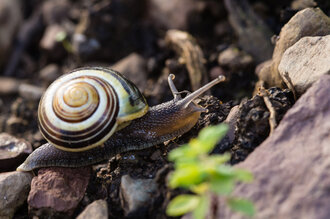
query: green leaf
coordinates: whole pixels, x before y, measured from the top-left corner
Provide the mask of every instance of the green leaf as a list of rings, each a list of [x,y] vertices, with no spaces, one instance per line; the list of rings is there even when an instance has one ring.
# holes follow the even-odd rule
[[[246,170],[240,169],[236,169],[234,170],[236,179],[243,182],[252,182],[253,180],[253,174],[250,172]]]
[[[223,176],[215,176],[217,177],[212,177],[210,183],[210,189],[214,192],[220,195],[229,195],[233,190],[235,184],[234,179],[235,178]]]
[[[198,136],[198,141],[203,145],[198,147],[198,145],[199,144],[194,144],[193,147],[197,147],[199,148],[199,154],[203,154],[208,153],[213,149],[218,141],[223,138],[226,133],[228,129],[227,125],[223,124],[219,124],[221,125],[214,126],[210,126],[205,128],[201,130]]]
[[[228,204],[233,210],[238,211],[248,216],[253,216],[255,213],[255,209],[253,203],[248,200],[244,199],[233,198],[229,198],[227,201]]]
[[[187,188],[193,185],[199,184],[199,183],[203,181],[206,176],[204,172],[201,169],[199,165],[190,165],[184,168],[177,169],[170,175],[169,182],[169,186],[172,188],[183,187]]]
[[[170,216],[179,216],[192,211],[199,205],[200,201],[200,197],[196,195],[192,195],[184,194],[185,195],[180,195],[174,198],[168,205],[166,210],[166,214]]]
[[[193,212],[193,215],[195,219],[204,219],[206,214],[209,207],[209,200],[207,196],[205,194],[204,196],[200,196],[200,200],[198,205]]]

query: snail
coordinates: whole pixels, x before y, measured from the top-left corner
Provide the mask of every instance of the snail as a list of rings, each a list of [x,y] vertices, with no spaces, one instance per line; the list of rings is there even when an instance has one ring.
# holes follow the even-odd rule
[[[86,67],[74,70],[54,81],[48,88],[40,101],[38,111],[38,119],[40,132],[48,142],[38,148],[32,153],[27,158],[16,170],[23,171],[30,171],[37,168],[53,166],[68,167],[78,167],[91,165],[110,158],[119,153],[147,148],[174,138],[190,130],[196,123],[200,114],[206,110],[192,101],[215,84],[225,80],[225,76],[220,76],[192,93],[182,98],[175,86],[173,80],[175,76],[171,73],[168,77],[168,83],[174,97],[172,100],[149,108],[144,97],[135,85],[118,72],[110,69],[98,67]]]

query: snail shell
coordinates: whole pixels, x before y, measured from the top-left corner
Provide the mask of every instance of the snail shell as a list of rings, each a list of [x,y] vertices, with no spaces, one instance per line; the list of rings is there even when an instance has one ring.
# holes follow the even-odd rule
[[[42,134],[48,141],[56,147],[62,150],[75,152],[87,150],[103,144],[122,124],[128,124],[128,122],[144,115],[148,110],[148,106],[145,99],[134,84],[124,78],[121,74],[109,69],[93,67],[94,68],[84,68],[75,70],[69,74],[65,75],[53,82],[41,99],[38,111],[39,123],[39,127]]]

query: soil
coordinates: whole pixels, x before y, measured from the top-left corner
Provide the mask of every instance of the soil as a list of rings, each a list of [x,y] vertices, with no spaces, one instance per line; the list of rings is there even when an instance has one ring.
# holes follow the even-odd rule
[[[167,85],[166,79],[169,72],[176,75],[175,83],[179,90],[191,90],[188,71],[185,64],[181,62],[175,50],[166,44],[164,38],[166,29],[149,16],[149,6],[146,1],[129,0],[125,1],[115,0],[50,1],[32,0],[22,3],[23,20],[6,61],[0,68],[0,76],[4,76],[43,88],[47,87],[51,82],[41,77],[40,71],[50,64],[56,64],[61,74],[82,66],[110,66],[134,52],[142,56],[146,63],[145,75],[147,79],[144,94],[149,104],[154,105],[171,99],[172,95]],[[209,110],[203,113],[195,126],[187,133],[168,142],[140,151],[133,151],[117,155],[111,159],[93,167],[93,172],[85,196],[71,217],[78,216],[86,206],[95,200],[103,199],[108,201],[109,218],[168,218],[165,213],[166,205],[173,196],[184,191],[180,190],[170,190],[166,185],[166,175],[174,168],[167,158],[168,152],[196,137],[200,129],[206,126],[223,122],[233,106],[240,105],[240,114],[236,128],[234,142],[220,142],[213,153],[232,153],[231,163],[235,164],[245,159],[269,134],[269,112],[261,96],[252,96],[257,78],[254,73],[257,63],[253,62],[237,69],[218,65],[217,58],[220,53],[231,46],[240,49],[237,36],[228,23],[227,14],[223,2],[215,0],[198,1],[199,7],[188,16],[185,31],[193,36],[203,52],[207,78],[211,79],[219,73],[226,75],[227,81],[211,89],[211,94],[201,98],[196,102]],[[38,129],[37,118],[38,100],[23,97],[18,92],[0,95],[0,130],[29,141],[34,149],[45,143]],[[134,178],[146,178],[155,179],[159,188],[147,206],[125,216],[119,195],[119,190],[121,177],[127,174]],[[277,35],[281,28],[296,12],[290,8],[291,1],[251,1],[250,3],[260,17],[271,29]],[[276,119],[278,124],[285,113],[294,103],[293,97],[289,89],[271,88],[268,91],[270,100],[277,113]],[[60,42],[55,42],[51,48],[40,46],[47,29],[55,24],[61,26],[66,34],[66,38]],[[29,211],[27,202],[16,211],[15,218],[24,218],[33,217],[33,213]],[[330,14],[330,4],[326,1],[315,1],[326,14]],[[72,42],[75,34],[83,34],[89,39],[76,45]],[[214,28],[221,23],[229,25],[220,33]]]

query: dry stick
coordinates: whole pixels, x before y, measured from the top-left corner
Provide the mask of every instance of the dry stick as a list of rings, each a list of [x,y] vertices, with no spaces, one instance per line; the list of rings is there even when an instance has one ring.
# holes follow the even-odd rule
[[[291,79],[288,74],[288,72],[285,72],[284,75],[280,74],[282,78],[282,79],[290,90],[292,91],[294,98],[295,102],[297,99],[296,92],[291,80]]]
[[[268,93],[264,87],[264,82],[261,83],[261,88],[260,86],[259,91],[261,95],[262,96],[266,106],[270,113],[269,120],[270,130],[270,134],[268,135],[272,135],[277,125],[276,118],[276,112],[268,96]]]

